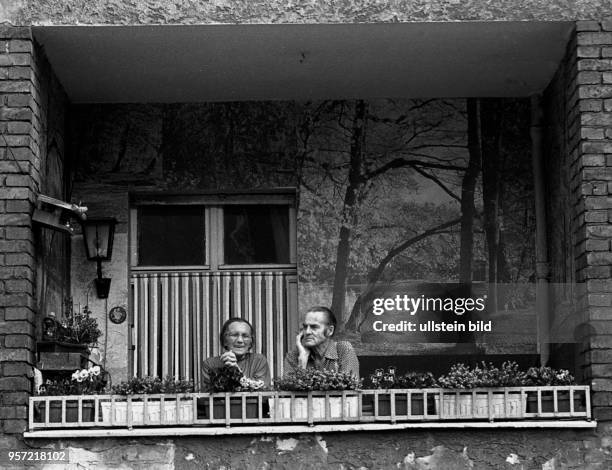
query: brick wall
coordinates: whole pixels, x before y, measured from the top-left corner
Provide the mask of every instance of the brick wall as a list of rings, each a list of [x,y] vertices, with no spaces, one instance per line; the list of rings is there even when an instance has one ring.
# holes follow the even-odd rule
[[[594,417],[601,421],[612,420],[612,315],[612,246],[612,22],[578,22],[575,37],[570,45],[568,62],[567,121],[568,153],[570,158],[571,193],[574,205],[574,231],[576,280],[579,286],[577,299],[579,310],[590,325],[584,332],[580,361],[583,367],[586,383],[592,382]]]
[[[1,299],[0,304],[0,414],[2,431],[7,434],[20,433],[26,428],[27,402],[31,387],[34,341],[35,272],[33,236],[31,229],[31,211],[40,180],[40,129],[39,108],[36,97],[38,79],[36,73],[34,48],[29,28],[14,28],[2,26],[0,30],[0,89],[2,104],[0,111],[0,132],[5,137],[0,137],[0,177],[2,189],[0,200],[0,256],[2,266],[0,270]]]
[[[35,245],[38,232],[32,228],[31,216],[36,195],[44,184],[48,128],[49,106],[61,112],[62,108],[52,103],[50,87],[58,88],[57,82],[50,79],[50,68],[31,36],[31,29],[1,25],[0,30],[0,180],[0,296],[0,431],[7,436],[19,434],[26,429],[27,405],[32,388],[32,368],[35,348],[37,255]]]

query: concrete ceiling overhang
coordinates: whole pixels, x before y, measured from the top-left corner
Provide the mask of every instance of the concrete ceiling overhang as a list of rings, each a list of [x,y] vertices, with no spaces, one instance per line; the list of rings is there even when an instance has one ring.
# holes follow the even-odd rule
[[[73,102],[193,102],[249,100],[299,100],[316,99],[526,96],[542,91],[551,80],[560,63],[573,28],[572,22],[460,22],[456,23],[409,23],[330,25],[213,25],[179,26],[41,26],[33,28],[35,38],[43,47],[56,74]]]

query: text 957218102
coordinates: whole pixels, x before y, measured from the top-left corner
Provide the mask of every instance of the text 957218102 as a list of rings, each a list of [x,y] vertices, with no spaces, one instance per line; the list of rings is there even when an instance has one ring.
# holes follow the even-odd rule
[[[34,450],[26,450],[18,449],[16,450],[4,450],[0,451],[0,463],[15,463],[38,462],[47,462],[51,463],[58,462],[69,462],[69,453],[68,449],[56,450],[46,450],[42,449]]]

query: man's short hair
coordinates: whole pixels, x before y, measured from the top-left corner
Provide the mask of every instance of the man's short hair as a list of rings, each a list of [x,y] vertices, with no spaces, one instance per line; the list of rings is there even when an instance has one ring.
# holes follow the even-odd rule
[[[317,312],[321,312],[326,314],[327,320],[328,325],[334,327],[334,332],[332,333],[332,337],[337,325],[337,320],[335,315],[331,309],[327,307],[323,306],[314,306],[309,308],[306,313]]]

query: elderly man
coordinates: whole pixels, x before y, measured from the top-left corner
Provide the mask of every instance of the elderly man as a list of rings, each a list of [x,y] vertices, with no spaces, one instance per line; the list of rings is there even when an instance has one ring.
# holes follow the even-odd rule
[[[332,337],[335,331],[337,321],[332,311],[328,307],[317,306],[309,309],[305,315],[300,333],[296,336],[296,348],[285,355],[284,368],[285,375],[297,369],[313,368],[320,370],[331,370],[344,373],[349,373],[359,379],[359,363],[352,345],[346,341],[334,341]]]

